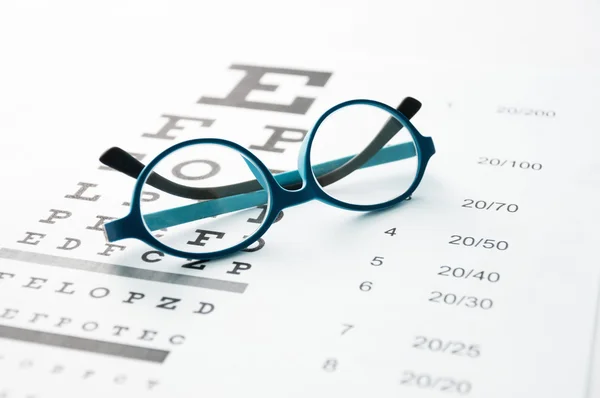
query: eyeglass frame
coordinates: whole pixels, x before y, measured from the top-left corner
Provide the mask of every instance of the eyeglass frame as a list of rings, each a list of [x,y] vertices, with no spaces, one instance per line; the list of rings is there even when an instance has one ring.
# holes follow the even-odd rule
[[[274,176],[260,159],[246,148],[232,141],[218,138],[200,138],[188,140],[170,146],[150,161],[136,177],[130,172],[123,172],[137,179],[134,188],[129,212],[125,217],[107,222],[104,226],[107,239],[110,242],[133,237],[166,254],[191,260],[207,260],[227,256],[249,247],[265,234],[274,222],[281,211],[313,200],[317,200],[341,209],[356,211],[368,211],[381,210],[395,205],[411,197],[423,178],[429,160],[435,153],[433,139],[422,135],[404,114],[386,104],[374,100],[364,99],[355,99],[340,103],[330,108],[321,115],[303,141],[298,156],[298,168],[294,172],[298,172],[302,183],[301,189],[289,190],[285,188],[275,179],[283,173]],[[242,155],[260,184],[267,193],[268,204],[262,223],[254,233],[233,246],[216,251],[199,253],[179,250],[165,244],[152,235],[145,223],[141,210],[142,190],[151,172],[158,163],[172,153],[187,146],[210,144],[220,145],[236,151]],[[415,178],[407,190],[396,198],[381,203],[364,205],[344,202],[327,194],[317,180],[311,163],[310,154],[315,135],[323,121],[331,114],[341,109],[353,105],[367,105],[376,107],[387,112],[401,123],[411,135],[415,147],[418,164]],[[263,178],[263,182],[257,174],[256,169]]]

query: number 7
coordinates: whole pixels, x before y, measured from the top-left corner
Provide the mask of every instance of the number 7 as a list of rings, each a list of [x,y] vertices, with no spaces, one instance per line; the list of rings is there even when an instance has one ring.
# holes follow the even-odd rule
[[[341,333],[341,335],[343,335],[353,328],[354,328],[354,325],[348,324],[343,324],[344,328]]]

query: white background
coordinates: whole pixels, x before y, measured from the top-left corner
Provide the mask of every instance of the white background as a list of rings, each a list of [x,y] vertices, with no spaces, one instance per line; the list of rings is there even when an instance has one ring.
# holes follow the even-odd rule
[[[473,85],[472,77],[482,74],[501,83],[510,76],[554,75],[558,86],[574,83],[586,94],[584,104],[579,96],[558,101],[597,112],[600,62],[600,3],[592,1],[451,1],[311,1],[293,2],[271,1],[115,1],[91,2],[71,1],[3,1],[0,6],[0,166],[2,193],[0,237],[8,236],[24,213],[12,210],[27,202],[42,203],[41,192],[54,192],[60,181],[71,183],[97,165],[97,157],[104,148],[114,144],[115,137],[130,131],[137,136],[143,125],[164,111],[171,98],[182,102],[191,101],[177,96],[182,92],[205,93],[213,75],[222,75],[230,63],[240,62],[329,68],[357,58],[365,66],[372,60],[374,69],[403,65],[410,71],[421,70],[439,76],[457,76],[450,86]],[[378,78],[365,71],[360,76],[364,86]],[[564,130],[565,139],[577,138],[580,130]],[[572,121],[579,128],[592,123],[592,119]],[[594,380],[600,380],[600,369],[597,365]],[[600,396],[599,385],[589,397]],[[585,134],[599,134],[598,128]],[[70,162],[56,162],[57,157]]]

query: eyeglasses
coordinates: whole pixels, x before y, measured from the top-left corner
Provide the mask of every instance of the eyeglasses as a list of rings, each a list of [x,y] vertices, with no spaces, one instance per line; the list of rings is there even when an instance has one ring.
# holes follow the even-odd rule
[[[109,149],[99,158],[102,163],[137,180],[135,185],[129,215],[105,224],[106,238],[111,242],[134,237],[167,254],[188,259],[211,259],[246,249],[258,240],[276,220],[282,210],[314,199],[339,208],[357,211],[369,211],[383,209],[409,199],[421,181],[430,158],[435,152],[433,140],[420,134],[409,120],[418,112],[422,103],[407,96],[396,109],[374,100],[358,99],[341,103],[324,112],[303,140],[296,170],[274,174],[249,150],[231,141],[215,138],[198,138],[179,143],[166,149],[145,166],[122,149],[115,147]],[[261,217],[256,217],[256,208],[261,208]]]

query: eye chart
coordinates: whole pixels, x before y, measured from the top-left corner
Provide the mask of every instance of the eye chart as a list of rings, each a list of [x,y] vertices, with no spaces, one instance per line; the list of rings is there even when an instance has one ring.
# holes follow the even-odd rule
[[[594,322],[598,290],[598,267],[591,262],[594,220],[587,217],[597,195],[593,170],[593,130],[581,124],[582,156],[564,163],[565,123],[590,110],[577,108],[562,99],[572,96],[573,87],[553,87],[552,101],[529,93],[544,89],[550,76],[527,77],[518,86],[530,85],[517,97],[508,97],[505,89],[481,75],[478,85],[457,89],[419,82],[411,82],[389,75],[384,79],[424,102],[413,124],[435,139],[437,150],[425,179],[411,201],[389,210],[372,214],[351,213],[313,202],[286,211],[261,240],[235,256],[209,261],[188,261],[172,258],[137,241],[106,243],[102,223],[126,214],[134,181],[93,161],[77,180],[59,182],[63,190],[47,197],[27,214],[18,231],[6,238],[0,250],[2,295],[0,322],[3,397],[90,393],[147,396],[190,395],[199,390],[228,396],[243,391],[290,396],[373,393],[388,396],[584,396],[588,387]],[[315,69],[239,63],[226,65],[192,102],[178,101],[140,126],[138,134],[113,134],[114,142],[145,162],[167,146],[187,138],[209,136],[232,139],[256,153],[274,173],[295,168],[299,144],[314,120],[328,107],[348,97],[344,88],[360,71],[360,65]],[[402,100],[393,89],[359,85],[357,90],[391,104]],[[572,207],[569,195],[553,197],[558,180],[565,191],[578,191],[578,207]],[[257,207],[247,223],[260,222],[265,210]],[[205,231],[195,242],[212,239]],[[536,145],[544,133],[544,145]]]
[[[597,397],[598,365],[591,366],[597,340],[600,267],[596,259],[599,182],[597,94],[592,88],[600,84],[593,70],[562,68],[502,68],[429,65],[379,48],[368,55],[345,51],[369,42],[356,36],[339,45],[340,52],[317,52],[296,46],[271,48],[259,54],[239,48],[206,55],[215,46],[207,35],[199,41],[195,62],[185,63],[181,45],[158,39],[168,34],[151,21],[157,48],[147,75],[141,63],[129,67],[127,54],[138,51],[137,45],[119,47],[108,61],[92,59],[114,73],[115,83],[87,75],[85,56],[67,56],[74,64],[65,80],[50,81],[42,94],[46,110],[31,112],[17,85],[11,86],[19,112],[1,121],[3,130],[15,136],[16,146],[3,145],[3,225],[0,229],[0,398],[105,396],[174,397],[210,396],[319,397]],[[264,236],[244,251],[223,259],[198,261],[174,258],[133,239],[108,243],[102,224],[127,214],[135,180],[100,165],[98,158],[108,147],[120,146],[145,164],[167,147],[191,138],[214,137],[232,140],[256,154],[273,173],[297,169],[300,144],[319,116],[334,104],[353,98],[371,98],[395,107],[408,95],[424,104],[412,121],[422,134],[433,138],[436,148],[424,178],[411,200],[388,210],[366,214],[340,210],[315,201],[285,210]],[[203,155],[194,168],[175,164],[172,178],[216,177],[223,160]],[[265,208],[250,209],[246,223],[253,227],[263,221]],[[199,245],[218,238],[209,231],[201,231],[189,239]],[[306,10],[298,10],[299,17],[320,19]],[[332,8],[344,28],[344,10]],[[48,68],[64,65],[48,55]],[[15,171],[9,158],[26,168]],[[272,34],[273,25],[255,28]],[[124,25],[140,26],[129,16]],[[142,198],[151,204],[155,197],[148,193]],[[164,25],[176,31],[174,20]],[[344,148],[343,135],[335,145]]]

